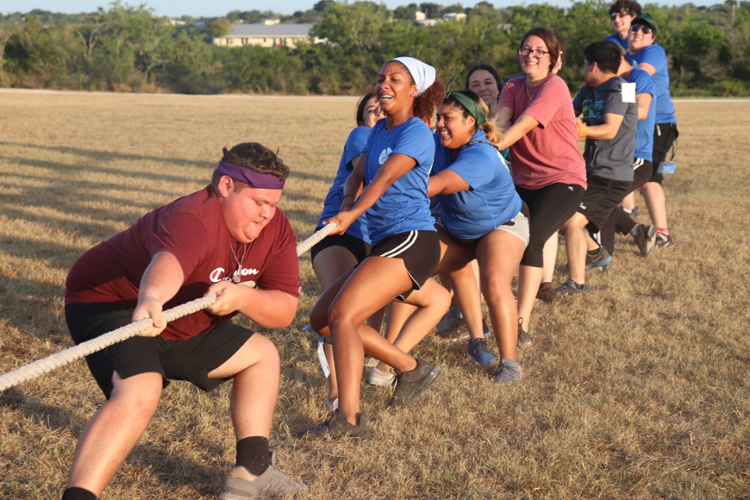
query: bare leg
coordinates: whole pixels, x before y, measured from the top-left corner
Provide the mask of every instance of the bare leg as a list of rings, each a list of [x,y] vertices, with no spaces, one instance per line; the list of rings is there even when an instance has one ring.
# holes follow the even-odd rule
[[[89,422],[80,436],[67,486],[83,488],[99,496],[126,458],[145,430],[158,405],[162,389],[162,377],[159,373],[149,372],[122,379],[115,371],[112,379],[114,386],[109,399]]]
[[[543,268],[521,265],[519,268],[518,291],[518,312],[519,320],[522,321],[522,328],[528,332],[530,316],[543,275]]]
[[[484,338],[484,332],[482,325],[481,296],[471,264],[467,264],[463,268],[450,272],[454,285],[454,295],[456,298],[471,338],[472,339]]]
[[[525,243],[514,234],[503,230],[496,230],[483,237],[478,246],[476,252],[481,272],[483,292],[488,305],[495,338],[497,342],[501,358],[516,361],[518,311],[517,313],[515,298],[512,292],[511,283],[525,250]]]
[[[653,224],[660,228],[668,229],[668,225],[666,205],[666,197],[662,187],[660,184],[653,182],[648,182],[640,190],[643,196],[649,211]]]
[[[541,281],[543,283],[548,283],[552,282],[557,255],[558,245],[558,233],[556,230],[546,242],[543,251],[543,273]]]
[[[587,218],[578,211],[561,227],[566,239],[566,246],[569,268],[569,278],[579,285],[585,283],[585,257],[589,238],[587,233],[585,227],[588,222]]]
[[[252,436],[269,437],[279,389],[280,373],[280,363],[277,349],[269,339],[256,333],[226,362],[209,373],[209,378],[223,378],[234,377],[230,403],[231,414],[237,441]]]
[[[634,193],[630,192],[623,200],[621,204],[623,208],[629,212],[631,212],[635,207],[635,202]]]

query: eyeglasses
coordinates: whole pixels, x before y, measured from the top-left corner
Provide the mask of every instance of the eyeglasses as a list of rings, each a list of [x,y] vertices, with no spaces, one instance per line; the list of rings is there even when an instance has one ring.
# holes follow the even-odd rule
[[[518,50],[518,54],[525,57],[531,54],[538,59],[542,59],[545,55],[550,53],[549,51],[545,51],[541,49],[532,49],[528,47],[523,47]]]
[[[638,24],[636,25],[632,25],[630,29],[632,32],[637,33],[640,29],[644,35],[650,33],[654,30],[649,26],[643,25]]]
[[[631,15],[629,11],[627,10],[623,10],[623,11],[612,13],[610,15],[611,19],[613,19],[613,20],[618,17],[622,17],[629,16]]]

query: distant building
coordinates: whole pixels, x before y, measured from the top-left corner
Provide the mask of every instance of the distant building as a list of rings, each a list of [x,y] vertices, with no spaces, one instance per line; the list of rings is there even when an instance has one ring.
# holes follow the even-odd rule
[[[260,20],[260,24],[269,25],[275,25],[280,23],[280,19],[276,18],[265,18]]]
[[[310,32],[314,24],[233,24],[233,30],[225,36],[213,38],[213,44],[221,46],[238,47],[252,45],[267,47],[273,47],[286,46],[294,49],[300,40],[310,40]],[[322,41],[316,38],[313,42],[318,43]]]
[[[419,22],[420,21],[424,21],[426,18],[426,14],[420,11],[416,11],[415,14],[415,21]]]
[[[418,21],[415,23],[419,26],[428,27],[433,26],[437,24],[437,20],[433,19],[423,19],[425,20]]]
[[[448,20],[466,20],[468,16],[464,13],[447,13],[443,15],[443,19],[447,21]]]

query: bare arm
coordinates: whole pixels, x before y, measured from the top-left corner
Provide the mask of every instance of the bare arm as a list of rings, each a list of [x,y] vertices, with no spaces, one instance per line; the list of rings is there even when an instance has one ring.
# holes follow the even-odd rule
[[[284,292],[277,290],[268,290],[252,288],[224,281],[211,285],[206,294],[217,293],[217,300],[209,307],[208,311],[219,316],[224,316],[238,311],[260,326],[266,328],[282,328],[288,326],[294,318],[297,307],[298,299]]]
[[[132,317],[132,321],[151,318],[154,324],[153,328],[138,335],[152,337],[159,335],[166,327],[166,323],[162,317],[163,305],[176,295],[184,280],[183,272],[178,260],[173,254],[163,251],[155,254],[142,276],[139,288],[138,301]]]
[[[648,63],[638,63],[638,68],[647,72],[651,76],[653,76],[656,72],[656,68],[650,64]]]
[[[642,94],[637,94],[636,98],[638,114],[638,120],[640,121],[645,120],[648,116],[649,109],[651,105],[653,97],[650,93],[640,93]]]
[[[516,122],[511,127],[504,131],[502,141],[496,145],[499,150],[506,149],[514,144],[525,135],[539,125],[539,122],[534,118],[523,113]]]
[[[588,133],[587,138],[595,140],[606,140],[613,139],[616,135],[624,119],[624,116],[613,113],[605,113],[604,118],[604,124],[593,126],[587,126]]]
[[[495,123],[498,128],[503,131],[510,127],[513,111],[510,107],[502,107],[498,109],[495,119]]]
[[[327,223],[334,222],[339,226],[332,234],[343,234],[354,221],[377,202],[380,198],[393,183],[413,168],[416,164],[416,160],[406,155],[400,154],[392,154],[380,168],[371,183],[363,190],[361,195],[354,205],[348,210],[343,210],[351,197],[348,197],[342,205],[342,211],[327,221]],[[352,193],[349,189],[354,187],[356,179],[350,185],[349,181],[359,170],[363,180],[364,166],[364,160],[360,160],[357,166],[348,179],[345,188],[345,196]],[[363,154],[363,158],[367,156]]]
[[[470,185],[460,176],[454,172],[446,169],[429,178],[428,196],[432,197],[436,195],[446,195],[455,193],[461,191],[466,191],[471,189]]]

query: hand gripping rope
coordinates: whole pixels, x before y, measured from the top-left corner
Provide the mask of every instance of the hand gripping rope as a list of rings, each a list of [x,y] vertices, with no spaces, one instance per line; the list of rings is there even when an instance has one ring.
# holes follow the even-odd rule
[[[151,318],[137,321],[96,338],[47,357],[0,376],[0,392],[19,384],[37,377],[119,342],[135,336],[153,327]],[[163,312],[164,321],[169,322],[211,306],[217,298],[216,294],[210,294],[178,306]],[[335,230],[338,224],[332,223],[325,226],[296,247],[297,256],[300,256]],[[254,286],[254,282],[246,282],[241,285]]]

